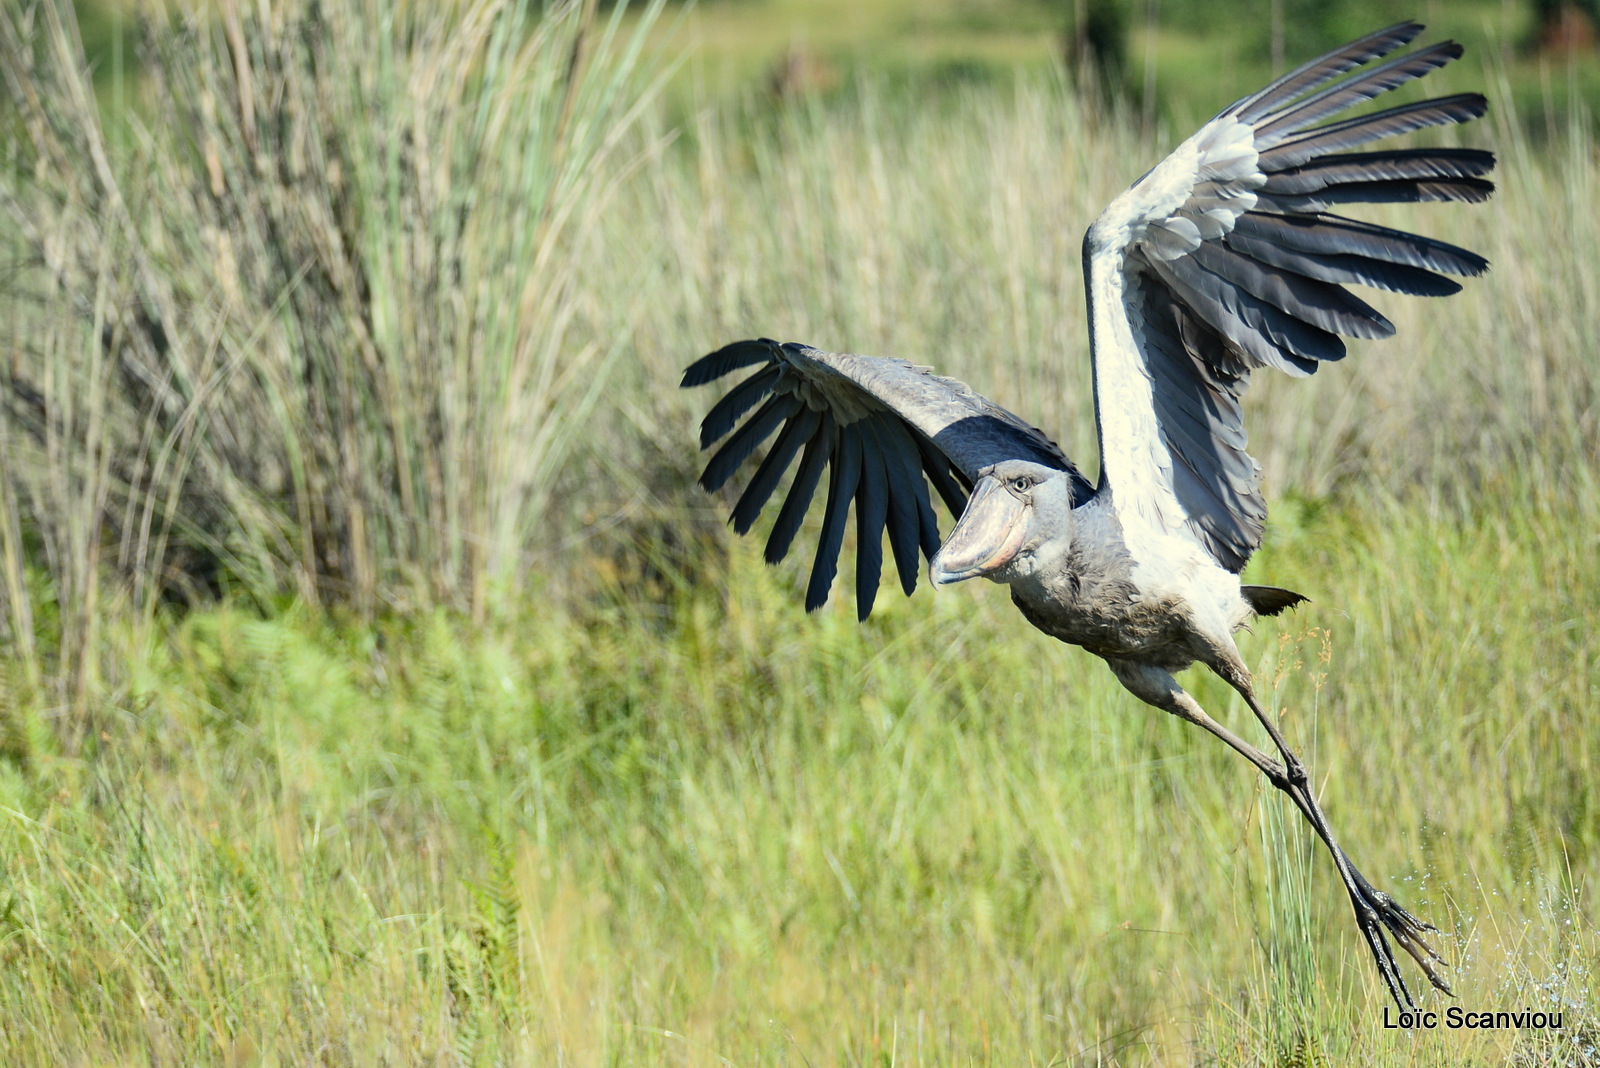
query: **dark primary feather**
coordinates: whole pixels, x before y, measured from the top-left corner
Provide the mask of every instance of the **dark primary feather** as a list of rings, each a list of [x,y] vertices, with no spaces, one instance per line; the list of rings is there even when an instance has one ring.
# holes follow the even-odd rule
[[[1232,251],[1222,242],[1207,242],[1192,254],[1196,263],[1246,292],[1299,320],[1327,332],[1360,337],[1388,337],[1395,332],[1392,324],[1367,304],[1341,287],[1289,272],[1267,268],[1245,255]]]
[[[1398,180],[1444,180],[1458,178],[1478,178],[1492,170],[1496,160],[1492,152],[1474,149],[1430,148],[1381,152],[1334,154],[1317,158],[1300,166],[1271,173],[1257,191],[1271,195],[1313,193],[1329,187],[1349,183],[1384,182]]]
[[[824,604],[836,573],[850,501],[855,495],[861,472],[861,441],[859,424],[852,424],[841,429],[831,470],[822,534],[819,540],[808,586],[805,606],[807,611],[814,611]]]
[[[1253,122],[1272,111],[1293,102],[1296,97],[1311,91],[1364,64],[1389,53],[1413,40],[1424,28],[1420,23],[1408,21],[1375,32],[1325,55],[1312,60],[1280,77],[1261,90],[1244,98],[1224,111],[1234,113],[1243,122]]]
[[[1344,284],[1357,284],[1414,295],[1443,296],[1459,292],[1462,286],[1453,280],[1420,268],[1373,259],[1369,257],[1342,253],[1320,253],[1299,251],[1242,233],[1237,229],[1223,239],[1228,246],[1260,262],[1323,281]]]
[[[1320,213],[1309,216],[1279,215],[1251,212],[1243,215],[1236,222],[1234,234],[1257,238],[1292,251],[1317,254],[1352,254],[1381,262],[1399,264],[1464,276],[1475,276],[1487,269],[1488,261],[1475,253],[1440,241],[1373,224]]]
[[[857,540],[856,594],[859,619],[864,620],[870,613],[878,589],[883,559],[882,540],[888,513],[888,486],[881,448],[877,439],[873,418],[869,417],[859,423],[863,445],[862,471],[856,504]]]
[[[831,414],[823,412],[819,427],[807,445],[789,492],[774,524],[765,548],[764,559],[768,564],[776,564],[785,557],[810,505],[823,472],[832,453],[837,431]]]
[[[926,482],[920,476],[922,472],[916,464],[916,457],[914,453],[908,453],[906,458],[912,465],[909,469],[915,486],[918,515],[918,541],[923,555],[929,558],[936,554],[941,544],[936,517]]]
[[[702,421],[700,439],[701,448],[705,448],[728,433],[742,415],[769,393],[776,385],[782,374],[782,367],[775,365],[764,369],[744,380],[714,405]]]
[[[964,512],[967,501],[966,491],[958,482],[951,463],[929,440],[919,435],[916,443],[923,457],[923,469],[952,515],[959,516]]]
[[[1402,55],[1363,72],[1341,83],[1324,88],[1276,114],[1271,120],[1256,127],[1255,137],[1258,148],[1271,146],[1325,118],[1396,88],[1461,57],[1463,49],[1458,43],[1446,41],[1412,53]]]
[[[1406,180],[1354,182],[1327,186],[1315,193],[1299,195],[1258,194],[1257,210],[1281,213],[1317,213],[1325,211],[1330,205],[1355,203],[1482,202],[1492,195],[1495,187],[1491,182],[1470,178],[1450,181],[1424,181]]]
[[[1481,117],[1487,111],[1487,99],[1480,93],[1465,93],[1449,97],[1437,98],[1399,105],[1382,111],[1313,129],[1294,139],[1259,154],[1258,167],[1267,172],[1298,165],[1325,153],[1339,151],[1384,138],[1435,126],[1457,124]]]
[[[680,383],[680,388],[689,388],[705,384],[743,367],[770,360],[776,343],[766,338],[734,342],[696,361],[686,369]]]
[[[894,420],[880,416],[872,420],[888,486],[887,530],[892,553],[903,592],[909,596],[915,589],[919,567],[919,497],[926,500],[926,486],[917,467],[907,462],[909,442],[904,441],[905,431]],[[935,527],[934,544],[936,553],[938,541]]]
[[[758,412],[727,440],[709,462],[700,480],[702,486],[709,491],[717,490],[768,436],[777,430],[784,420],[797,413],[801,407],[800,399],[791,394],[783,394],[770,398]]]
[[[755,519],[770,497],[801,446],[812,439],[821,422],[821,413],[808,408],[787,422],[777,440],[767,454],[734,509],[730,518],[736,533],[742,535],[747,534]]]
[[[1280,587],[1249,585],[1243,585],[1240,592],[1256,614],[1263,616],[1275,616],[1287,609],[1309,600],[1306,596]]]

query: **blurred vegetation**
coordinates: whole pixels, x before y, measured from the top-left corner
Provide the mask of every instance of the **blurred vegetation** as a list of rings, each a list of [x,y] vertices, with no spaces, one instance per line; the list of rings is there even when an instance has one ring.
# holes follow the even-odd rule
[[[1267,74],[1273,43],[1205,28],[1199,6],[1168,0],[1155,38],[1129,18],[1128,95],[1105,97],[1063,68],[1060,8],[851,5],[795,52],[788,0],[709,2],[687,13],[484,3],[449,12],[355,0],[212,7],[192,20],[121,18],[121,77],[89,78],[67,5],[29,0],[0,10],[3,407],[0,418],[0,1063],[851,1063],[1584,1064],[1597,1056],[1600,624],[1600,364],[1600,147],[1586,119],[1537,79],[1581,88],[1585,65],[1522,51],[1532,5],[1424,5],[1441,34],[1516,34],[1429,82],[1491,92],[1492,118],[1460,133],[1499,152],[1501,194],[1482,208],[1395,208],[1372,216],[1484,251],[1495,268],[1450,302],[1380,299],[1400,334],[1305,382],[1258,381],[1247,418],[1274,500],[1269,540],[1249,576],[1307,591],[1314,603],[1245,637],[1246,654],[1306,754],[1340,834],[1366,870],[1443,928],[1462,1007],[1564,1009],[1563,1033],[1396,1035],[1379,1027],[1382,998],[1330,871],[1274,796],[1226,749],[1131,700],[1092,658],[1031,632],[996,589],[885,597],[864,627],[846,604],[800,612],[801,561],[769,569],[725,532],[726,503],[695,492],[694,424],[707,400],[672,389],[685,362],[727,339],[763,334],[934,363],[1048,427],[1090,469],[1095,452],[1077,251],[1092,216],[1184,131]],[[1220,682],[1184,679],[1219,718],[1249,722]],[[1142,99],[1151,58],[1163,120]]]
[[[1486,63],[1503,71],[1511,89],[1509,97],[1537,137],[1562,128],[1573,112],[1588,120],[1600,112],[1600,9],[1594,0],[1163,0],[708,0],[686,5],[674,0],[671,16],[658,25],[653,43],[672,52],[689,47],[688,61],[668,88],[667,97],[685,114],[706,102],[763,90],[831,92],[849,88],[860,75],[907,80],[925,89],[956,81],[1007,82],[1021,70],[1041,72],[1061,63],[1076,69],[1087,59],[1095,66],[1092,80],[1135,102],[1147,116],[1161,116],[1177,134],[1209,115],[1216,99],[1242,96],[1276,72],[1380,26],[1415,17],[1426,23],[1435,37],[1453,37],[1469,47],[1461,77],[1479,78]],[[77,0],[87,48],[103,90],[109,90],[119,65],[138,66],[138,0]]]
[[[543,18],[528,4],[488,4],[394,20],[377,4],[291,6],[265,18],[223,4],[216,21],[149,22],[141,111],[109,133],[82,73],[70,7],[34,3],[0,21],[0,55],[18,119],[3,197],[17,273],[3,300],[16,348],[7,386],[11,433],[4,444],[23,538],[39,539],[65,606],[63,649],[80,646],[100,599],[101,561],[137,610],[237,589],[265,604],[280,593],[374,609],[438,603],[483,616],[492,589],[521,583],[529,570],[521,554],[544,522],[550,489],[627,331],[568,350],[577,272],[617,178],[648,145],[622,142],[641,104],[632,88],[648,22],[632,30],[573,6]],[[13,598],[12,618],[25,633],[26,598]],[[345,65],[359,51],[373,54],[369,68]]]
[[[864,1064],[1589,1065],[1600,1037],[1600,941],[1592,892],[1600,865],[1600,739],[1593,728],[1600,653],[1594,638],[1596,495],[1558,492],[1517,476],[1473,514],[1368,497],[1361,508],[1285,508],[1259,573],[1316,595],[1311,607],[1244,640],[1246,656],[1307,756],[1351,854],[1440,927],[1461,1007],[1561,1010],[1560,1033],[1383,1031],[1384,1000],[1327,863],[1270,789],[1221,744],[1133,703],[1101,666],[1021,625],[999,591],[969,590],[891,601],[863,627],[844,603],[807,618],[788,574],[764,566],[749,545],[652,621],[625,592],[576,618],[539,609],[481,628],[439,612],[361,625],[297,608],[270,616],[230,606],[168,620],[153,633],[119,623],[101,639],[124,675],[75,760],[37,740],[31,765],[0,761],[0,1057],[10,1064]],[[9,712],[46,740],[55,711],[46,693],[12,684]],[[1187,684],[1235,724],[1250,720],[1219,682],[1196,675]]]

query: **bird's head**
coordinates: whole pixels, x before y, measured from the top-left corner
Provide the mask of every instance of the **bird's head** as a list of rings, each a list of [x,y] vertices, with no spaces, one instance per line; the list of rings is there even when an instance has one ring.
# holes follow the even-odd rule
[[[1030,576],[1043,565],[1057,561],[1070,547],[1073,528],[1073,479],[1071,473],[1024,460],[1010,460],[981,471],[963,515],[930,563],[933,583],[941,585],[981,576],[1006,584]]]

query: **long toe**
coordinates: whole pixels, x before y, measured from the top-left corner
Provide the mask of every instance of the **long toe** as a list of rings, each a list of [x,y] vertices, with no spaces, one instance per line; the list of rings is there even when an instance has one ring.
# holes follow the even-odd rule
[[[1435,988],[1448,995],[1453,995],[1453,991],[1436,967],[1446,965],[1445,959],[1422,937],[1423,932],[1436,932],[1437,928],[1419,919],[1400,906],[1387,894],[1374,892],[1380,917],[1397,942],[1417,964]]]
[[[1397,1008],[1403,1011],[1415,1009],[1415,1004],[1385,934],[1386,922],[1375,904],[1365,900],[1352,888],[1352,897],[1358,924],[1371,952],[1376,966]]]
[[[1398,979],[1398,970],[1384,935],[1385,930],[1416,963],[1435,989],[1453,997],[1453,991],[1438,969],[1447,963],[1424,937],[1424,933],[1438,933],[1438,928],[1414,915],[1397,903],[1391,895],[1377,890],[1352,865],[1348,868],[1356,885],[1351,888],[1359,919],[1393,997],[1396,983],[1391,980],[1391,972]],[[1409,1005],[1410,997],[1402,978],[1398,984]],[[1381,952],[1375,942],[1381,944]]]

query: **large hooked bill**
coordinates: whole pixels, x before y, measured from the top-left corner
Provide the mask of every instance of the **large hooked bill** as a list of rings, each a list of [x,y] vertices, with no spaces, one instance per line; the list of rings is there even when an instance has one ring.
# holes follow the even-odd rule
[[[930,562],[931,579],[935,585],[944,585],[988,574],[1008,564],[1021,550],[1028,526],[1023,520],[1028,505],[991,474],[979,480],[958,523]]]

